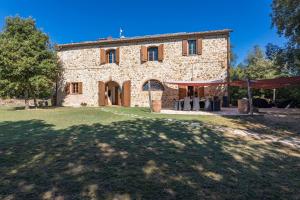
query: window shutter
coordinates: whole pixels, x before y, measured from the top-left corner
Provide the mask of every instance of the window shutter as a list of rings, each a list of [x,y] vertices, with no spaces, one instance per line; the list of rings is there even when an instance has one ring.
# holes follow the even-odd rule
[[[202,38],[198,38],[197,41],[197,53],[198,55],[202,55]]]
[[[145,46],[141,46],[141,53],[140,51],[141,55],[141,60],[142,64],[143,62],[147,62],[148,58],[147,53],[147,47]]]
[[[117,48],[116,51],[116,64],[118,64],[119,66],[120,58],[120,48]]]
[[[183,56],[187,56],[188,54],[188,41],[187,40],[183,40],[182,43],[182,54]]]
[[[100,64],[102,65],[107,63],[106,60],[106,53],[105,49],[100,49]]]
[[[202,86],[203,87],[199,87],[198,92],[198,96],[200,97],[204,97],[205,96],[204,93],[204,87]]]
[[[162,62],[164,58],[164,45],[162,44],[160,44],[158,48],[158,61]]]
[[[65,86],[65,92],[67,95],[70,94],[70,83],[68,81]]]
[[[105,106],[105,83],[103,81],[99,81],[98,84],[98,102],[99,106]]]
[[[82,94],[82,82],[78,82],[78,94]]]
[[[184,99],[187,95],[187,87],[185,86],[179,86],[178,92],[179,98],[180,99]]]
[[[130,107],[131,101],[130,103],[131,99],[131,82],[129,79],[127,82],[126,80],[123,84],[122,95],[122,106],[126,107]]]

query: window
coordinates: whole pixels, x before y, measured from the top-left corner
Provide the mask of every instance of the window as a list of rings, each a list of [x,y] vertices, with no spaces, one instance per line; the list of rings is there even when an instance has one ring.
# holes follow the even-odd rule
[[[164,88],[161,82],[157,80],[152,80],[154,79],[150,80],[150,87],[151,91],[163,91],[164,89]],[[143,86],[142,90],[144,91],[148,91],[149,89],[149,81],[146,81]]]
[[[116,50],[114,49],[110,49],[112,50],[108,50],[107,53],[107,59],[108,63],[116,63]]]
[[[158,47],[151,47],[149,48],[148,49],[148,61],[158,61]]]
[[[196,44],[196,40],[188,40],[188,54],[191,55],[196,55],[197,54],[196,50],[197,52]]]
[[[73,82],[75,83],[71,83],[71,93],[74,94],[78,94],[79,92],[79,83],[77,82]]]

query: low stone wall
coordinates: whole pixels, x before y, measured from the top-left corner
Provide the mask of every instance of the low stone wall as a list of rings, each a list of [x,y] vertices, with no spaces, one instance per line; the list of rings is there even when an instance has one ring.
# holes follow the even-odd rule
[[[25,106],[25,100],[23,99],[4,99],[0,98],[0,106]],[[32,106],[34,106],[34,100],[32,99],[29,100],[29,105]],[[42,100],[38,99],[37,102],[43,101],[45,100]],[[51,105],[49,99],[48,101],[48,105]]]

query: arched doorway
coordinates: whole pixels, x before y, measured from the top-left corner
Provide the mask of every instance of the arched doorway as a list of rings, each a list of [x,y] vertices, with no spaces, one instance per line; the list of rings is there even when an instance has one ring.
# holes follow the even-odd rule
[[[123,82],[122,87],[116,82],[114,81],[102,82],[104,81],[98,81],[98,102],[99,106],[114,105],[121,105],[125,107],[130,107],[131,103],[131,82],[132,81],[128,80]]]
[[[106,98],[106,105],[121,105],[121,89],[118,83],[114,81],[109,81],[105,84]]]

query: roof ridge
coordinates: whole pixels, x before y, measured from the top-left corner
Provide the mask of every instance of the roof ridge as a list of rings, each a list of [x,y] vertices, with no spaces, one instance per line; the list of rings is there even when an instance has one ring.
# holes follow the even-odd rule
[[[72,43],[60,44],[56,45],[56,49],[59,50],[70,47],[87,46],[91,45],[112,44],[128,42],[132,42],[136,41],[137,42],[145,40],[156,39],[163,39],[180,37],[184,37],[196,35],[211,35],[224,34],[228,34],[233,31],[230,29],[223,29],[221,30],[200,31],[198,32],[184,32],[170,33],[158,34],[148,35],[138,36],[119,38],[105,38],[107,39],[102,38],[97,40],[91,41],[85,41]]]

